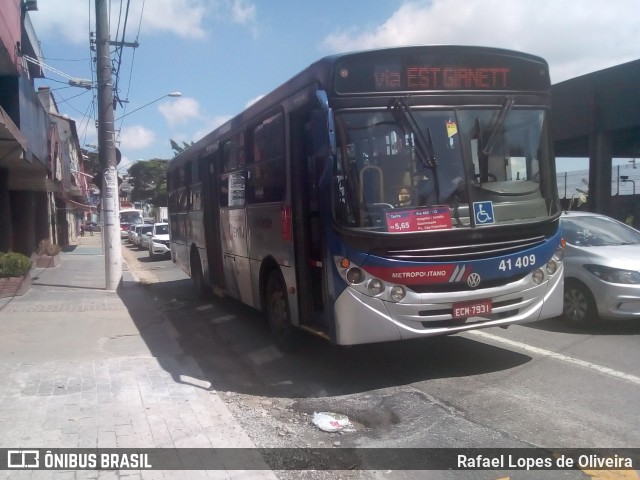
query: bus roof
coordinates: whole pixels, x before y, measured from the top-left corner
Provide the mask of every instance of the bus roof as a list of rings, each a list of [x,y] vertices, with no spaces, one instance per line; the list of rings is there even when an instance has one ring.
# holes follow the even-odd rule
[[[196,155],[218,140],[220,136],[232,131],[239,126],[243,125],[247,120],[262,114],[297,92],[314,84],[318,87],[340,96],[340,92],[333,92],[334,72],[334,66],[357,59],[374,58],[378,56],[414,58],[419,55],[427,55],[435,59],[442,59],[446,57],[455,56],[471,59],[476,56],[491,56],[496,59],[500,58],[506,61],[519,61],[535,64],[544,69],[546,75],[542,83],[549,83],[548,63],[544,59],[538,56],[518,51],[494,47],[451,45],[417,45],[413,46],[394,47],[348,52],[330,55],[319,59],[242,111],[173,158],[169,163],[168,169],[176,168]],[[384,90],[376,93],[390,94],[391,90]]]

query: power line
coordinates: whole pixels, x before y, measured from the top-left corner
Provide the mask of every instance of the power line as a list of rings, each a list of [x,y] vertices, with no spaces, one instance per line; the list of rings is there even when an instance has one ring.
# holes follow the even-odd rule
[[[145,0],[143,0],[139,18],[138,27],[135,38],[134,44],[135,46],[132,54],[131,63],[127,85],[125,98],[128,100],[132,82],[134,68],[135,62],[136,51],[140,34],[143,16],[144,16]],[[118,134],[120,134],[123,121],[123,117],[127,115],[127,109],[128,103],[125,103],[123,110],[123,114],[120,118],[120,128],[117,129]],[[124,35],[123,40],[124,42]]]
[[[68,79],[70,85],[84,88],[88,89],[92,89],[92,83],[90,80],[80,79],[69,75],[55,68],[50,66],[39,60],[33,58],[25,54],[21,54],[22,58],[42,68],[50,71],[64,78]]]

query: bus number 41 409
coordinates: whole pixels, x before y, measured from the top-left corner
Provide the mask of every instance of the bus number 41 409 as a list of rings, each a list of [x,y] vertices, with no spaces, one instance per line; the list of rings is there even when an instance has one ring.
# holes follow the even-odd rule
[[[498,268],[502,271],[509,271],[517,269],[527,268],[533,266],[536,262],[536,258],[534,254],[523,256],[514,258],[516,259],[511,258],[505,259],[501,261]]]

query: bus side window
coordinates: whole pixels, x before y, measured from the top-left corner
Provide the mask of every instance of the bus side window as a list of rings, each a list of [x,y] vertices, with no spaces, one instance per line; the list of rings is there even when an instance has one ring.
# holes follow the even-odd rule
[[[229,174],[222,174],[220,181],[220,188],[219,205],[222,207],[229,207]]]
[[[244,132],[239,132],[222,144],[222,152],[224,172],[229,172],[244,167],[245,163],[244,138]]]
[[[286,183],[285,164],[285,153],[284,149],[285,141],[284,116],[281,112],[266,119],[259,125],[254,128],[252,133],[253,145],[253,155],[247,168],[247,202],[252,203],[280,202],[284,199]]]

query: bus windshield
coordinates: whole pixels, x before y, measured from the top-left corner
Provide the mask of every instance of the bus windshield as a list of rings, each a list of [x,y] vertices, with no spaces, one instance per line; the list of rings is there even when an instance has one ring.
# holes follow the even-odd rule
[[[399,233],[522,222],[541,221],[556,213],[549,165],[552,161],[546,110],[539,108],[518,108],[510,98],[503,108],[479,109],[427,109],[411,108],[361,112],[336,112],[337,139],[339,145],[335,170],[334,215],[338,224],[344,227]]]
[[[122,223],[135,224],[142,223],[142,212],[135,210],[127,210],[119,212],[120,216],[120,222]]]

